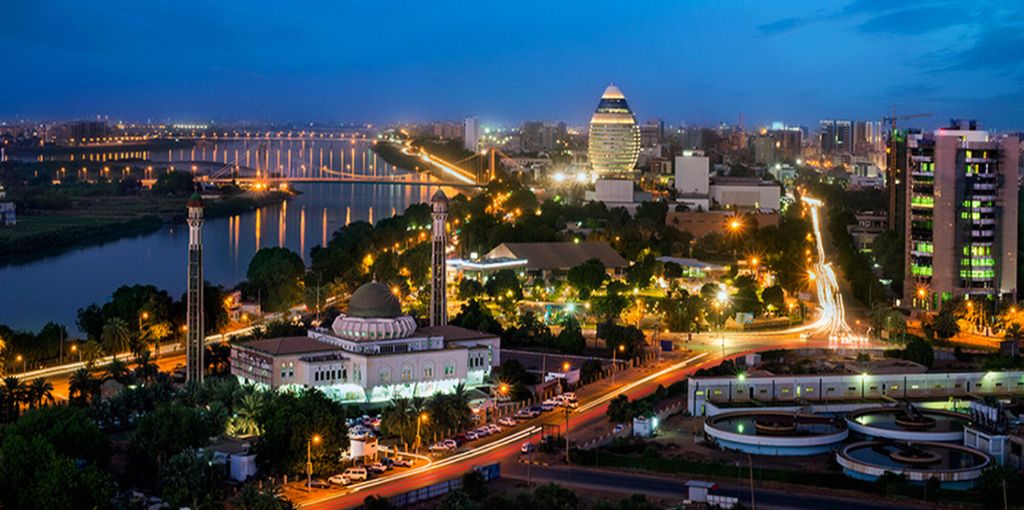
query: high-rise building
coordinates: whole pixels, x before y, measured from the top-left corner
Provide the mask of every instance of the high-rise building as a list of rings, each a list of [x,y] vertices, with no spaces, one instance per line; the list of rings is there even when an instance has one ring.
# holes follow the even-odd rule
[[[204,355],[205,348],[204,339],[205,335],[204,322],[204,289],[202,247],[202,227],[204,222],[203,213],[204,206],[201,197],[195,192],[187,202],[187,223],[189,231],[187,281],[186,354],[186,381],[202,382],[205,370]]]
[[[597,176],[632,175],[639,156],[640,148],[640,132],[635,118],[619,88],[612,84],[606,88],[591,120],[588,145],[588,153],[592,169]]]
[[[567,128],[564,122],[550,123],[535,121],[524,122],[522,129],[522,147],[525,152],[540,152],[551,151],[559,148],[559,144],[566,142],[567,138]]]
[[[447,238],[445,228],[448,210],[448,198],[442,190],[438,189],[431,199],[432,211],[432,253],[431,276],[431,301],[430,326],[446,326],[448,321],[446,291],[446,269],[447,265],[446,256]]]
[[[822,155],[845,154],[851,154],[853,149],[853,132],[852,123],[847,120],[822,120],[820,123],[820,149]]]
[[[963,296],[992,299],[1016,295],[1018,206],[1019,140],[1016,135],[997,137],[977,128],[976,123],[961,121],[929,134],[909,136],[907,140],[906,206],[905,237],[906,269],[903,291],[906,302],[919,310],[938,310],[943,302]]]
[[[464,146],[468,151],[477,152],[480,148],[480,134],[479,119],[476,117],[466,117],[464,121],[463,132]]]
[[[882,131],[882,125],[880,121],[855,121],[853,128],[853,150],[855,154],[866,154],[877,151],[881,148],[883,140]]]

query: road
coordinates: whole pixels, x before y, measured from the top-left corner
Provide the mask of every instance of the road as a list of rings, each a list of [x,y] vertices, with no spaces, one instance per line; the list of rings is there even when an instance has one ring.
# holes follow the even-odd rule
[[[576,489],[592,490],[604,493],[614,492],[621,493],[624,497],[638,493],[657,498],[682,499],[686,494],[685,479],[645,475],[620,471],[614,472],[583,468],[568,468],[564,466],[529,466],[529,473],[526,465],[517,463],[506,463],[503,467],[502,477],[520,480],[530,480],[534,483],[545,483],[552,482]],[[851,498],[801,493],[755,487],[754,497],[757,508],[768,510],[813,509],[838,508],[853,510],[897,510],[916,506],[906,502],[892,503],[881,501],[867,501],[863,497]],[[750,487],[742,483],[718,483],[720,487],[713,494],[738,498],[745,507],[751,507]]]
[[[350,486],[349,491],[342,493],[315,492],[311,498],[295,502],[299,508],[321,510],[349,508],[360,505],[368,495],[390,497],[446,480],[459,477],[474,466],[500,462],[514,461],[519,456],[521,444],[527,440],[536,443],[539,439],[540,424],[550,422],[564,424],[564,419],[550,412],[545,416],[523,424],[524,429],[486,443],[474,443],[474,447],[451,457],[435,461],[432,465],[410,470],[396,475]],[[636,370],[631,372],[629,378],[620,376],[620,384],[610,391],[604,391],[590,397],[581,391],[581,405],[569,418],[570,438],[572,430],[582,429],[607,422],[606,411],[609,400],[622,393],[634,399],[650,394],[660,385],[668,386],[687,377],[698,369],[719,364],[722,360],[751,352],[771,349],[805,347],[827,347],[827,341],[801,341],[796,333],[751,336],[747,339],[736,338],[728,340],[724,353],[717,341],[692,345],[698,352],[652,373]]]

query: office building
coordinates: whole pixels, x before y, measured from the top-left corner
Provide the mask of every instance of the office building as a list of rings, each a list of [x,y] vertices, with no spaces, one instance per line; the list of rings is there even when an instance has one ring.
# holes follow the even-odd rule
[[[466,117],[463,126],[463,134],[464,148],[475,153],[480,150],[480,138],[481,132],[479,124],[479,119],[476,117]]]
[[[880,150],[883,143],[882,125],[880,121],[855,121],[853,129],[853,150],[855,154],[863,155]]]
[[[619,88],[612,84],[607,87],[591,120],[588,144],[588,153],[592,169],[597,176],[632,176],[640,151],[640,132],[635,118]]]
[[[781,189],[779,185],[771,181],[764,181],[756,177],[715,177],[709,187],[709,191],[712,207],[716,207],[734,210],[738,209],[745,210],[755,209],[767,211],[779,211],[781,204]]]
[[[820,123],[820,148],[821,154],[826,156],[831,155],[851,154],[853,147],[853,132],[852,123],[847,120],[822,120]]]
[[[905,194],[905,238],[906,270],[903,289],[906,304],[923,311],[939,310],[943,302],[964,296],[985,299],[1016,298],[1018,205],[1018,180],[1020,151],[1018,135],[995,137],[977,127],[975,122],[958,121],[933,133],[909,136],[906,142],[908,155]]]

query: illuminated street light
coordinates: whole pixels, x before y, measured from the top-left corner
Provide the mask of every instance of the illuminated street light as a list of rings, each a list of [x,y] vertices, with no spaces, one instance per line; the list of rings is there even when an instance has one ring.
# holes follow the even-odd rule
[[[425,412],[417,416],[417,427],[416,434],[414,450],[418,454],[419,449],[421,442],[421,424],[425,422],[429,419],[429,415]],[[502,386],[507,386],[506,384]]]
[[[307,442],[307,491],[311,493],[311,480],[313,469],[312,470],[311,453],[311,447],[313,443],[319,445],[322,439],[319,434],[314,434]]]

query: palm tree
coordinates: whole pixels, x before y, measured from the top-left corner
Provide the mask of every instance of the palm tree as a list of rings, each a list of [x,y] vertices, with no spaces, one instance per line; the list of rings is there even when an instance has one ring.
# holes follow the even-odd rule
[[[4,417],[5,421],[12,421],[18,417],[21,404],[26,403],[26,389],[18,377],[10,376],[3,378],[3,386],[0,390],[0,400],[4,405]]]
[[[69,380],[69,399],[73,401],[84,401],[87,395],[92,395],[95,390],[96,382],[93,378],[90,371],[85,368],[81,368],[72,374]]]
[[[111,363],[107,365],[107,378],[112,379],[121,383],[124,383],[127,379],[129,372],[128,366],[125,362],[118,359],[115,356]]]
[[[264,394],[259,392],[251,392],[244,395],[241,399],[233,417],[230,422],[229,428],[233,435],[243,437],[260,435],[262,431],[257,418],[265,404]]]
[[[131,347],[131,335],[127,323],[122,319],[118,317],[114,317],[106,322],[102,329],[101,336],[101,340],[106,351],[116,359],[118,354],[127,350]]]
[[[49,404],[53,404],[55,400],[52,393],[54,389],[53,385],[44,378],[40,377],[33,380],[27,387],[28,401],[32,407],[40,406],[44,403]]]
[[[135,358],[136,365],[135,372],[137,378],[147,382],[153,379],[159,371],[158,367],[151,359],[151,355],[149,351],[145,351]]]
[[[83,344],[80,348],[82,359],[86,367],[91,370],[95,365],[96,361],[102,357],[102,348],[97,341],[90,341]]]
[[[158,322],[149,326],[146,332],[146,338],[153,341],[154,347],[155,358],[159,358],[160,346],[161,341],[172,335],[171,325],[167,322]]]
[[[242,510],[291,510],[295,507],[292,502],[285,498],[281,486],[271,482],[262,482],[262,489],[254,482],[250,482],[243,485],[236,496],[232,499],[233,507]]]

